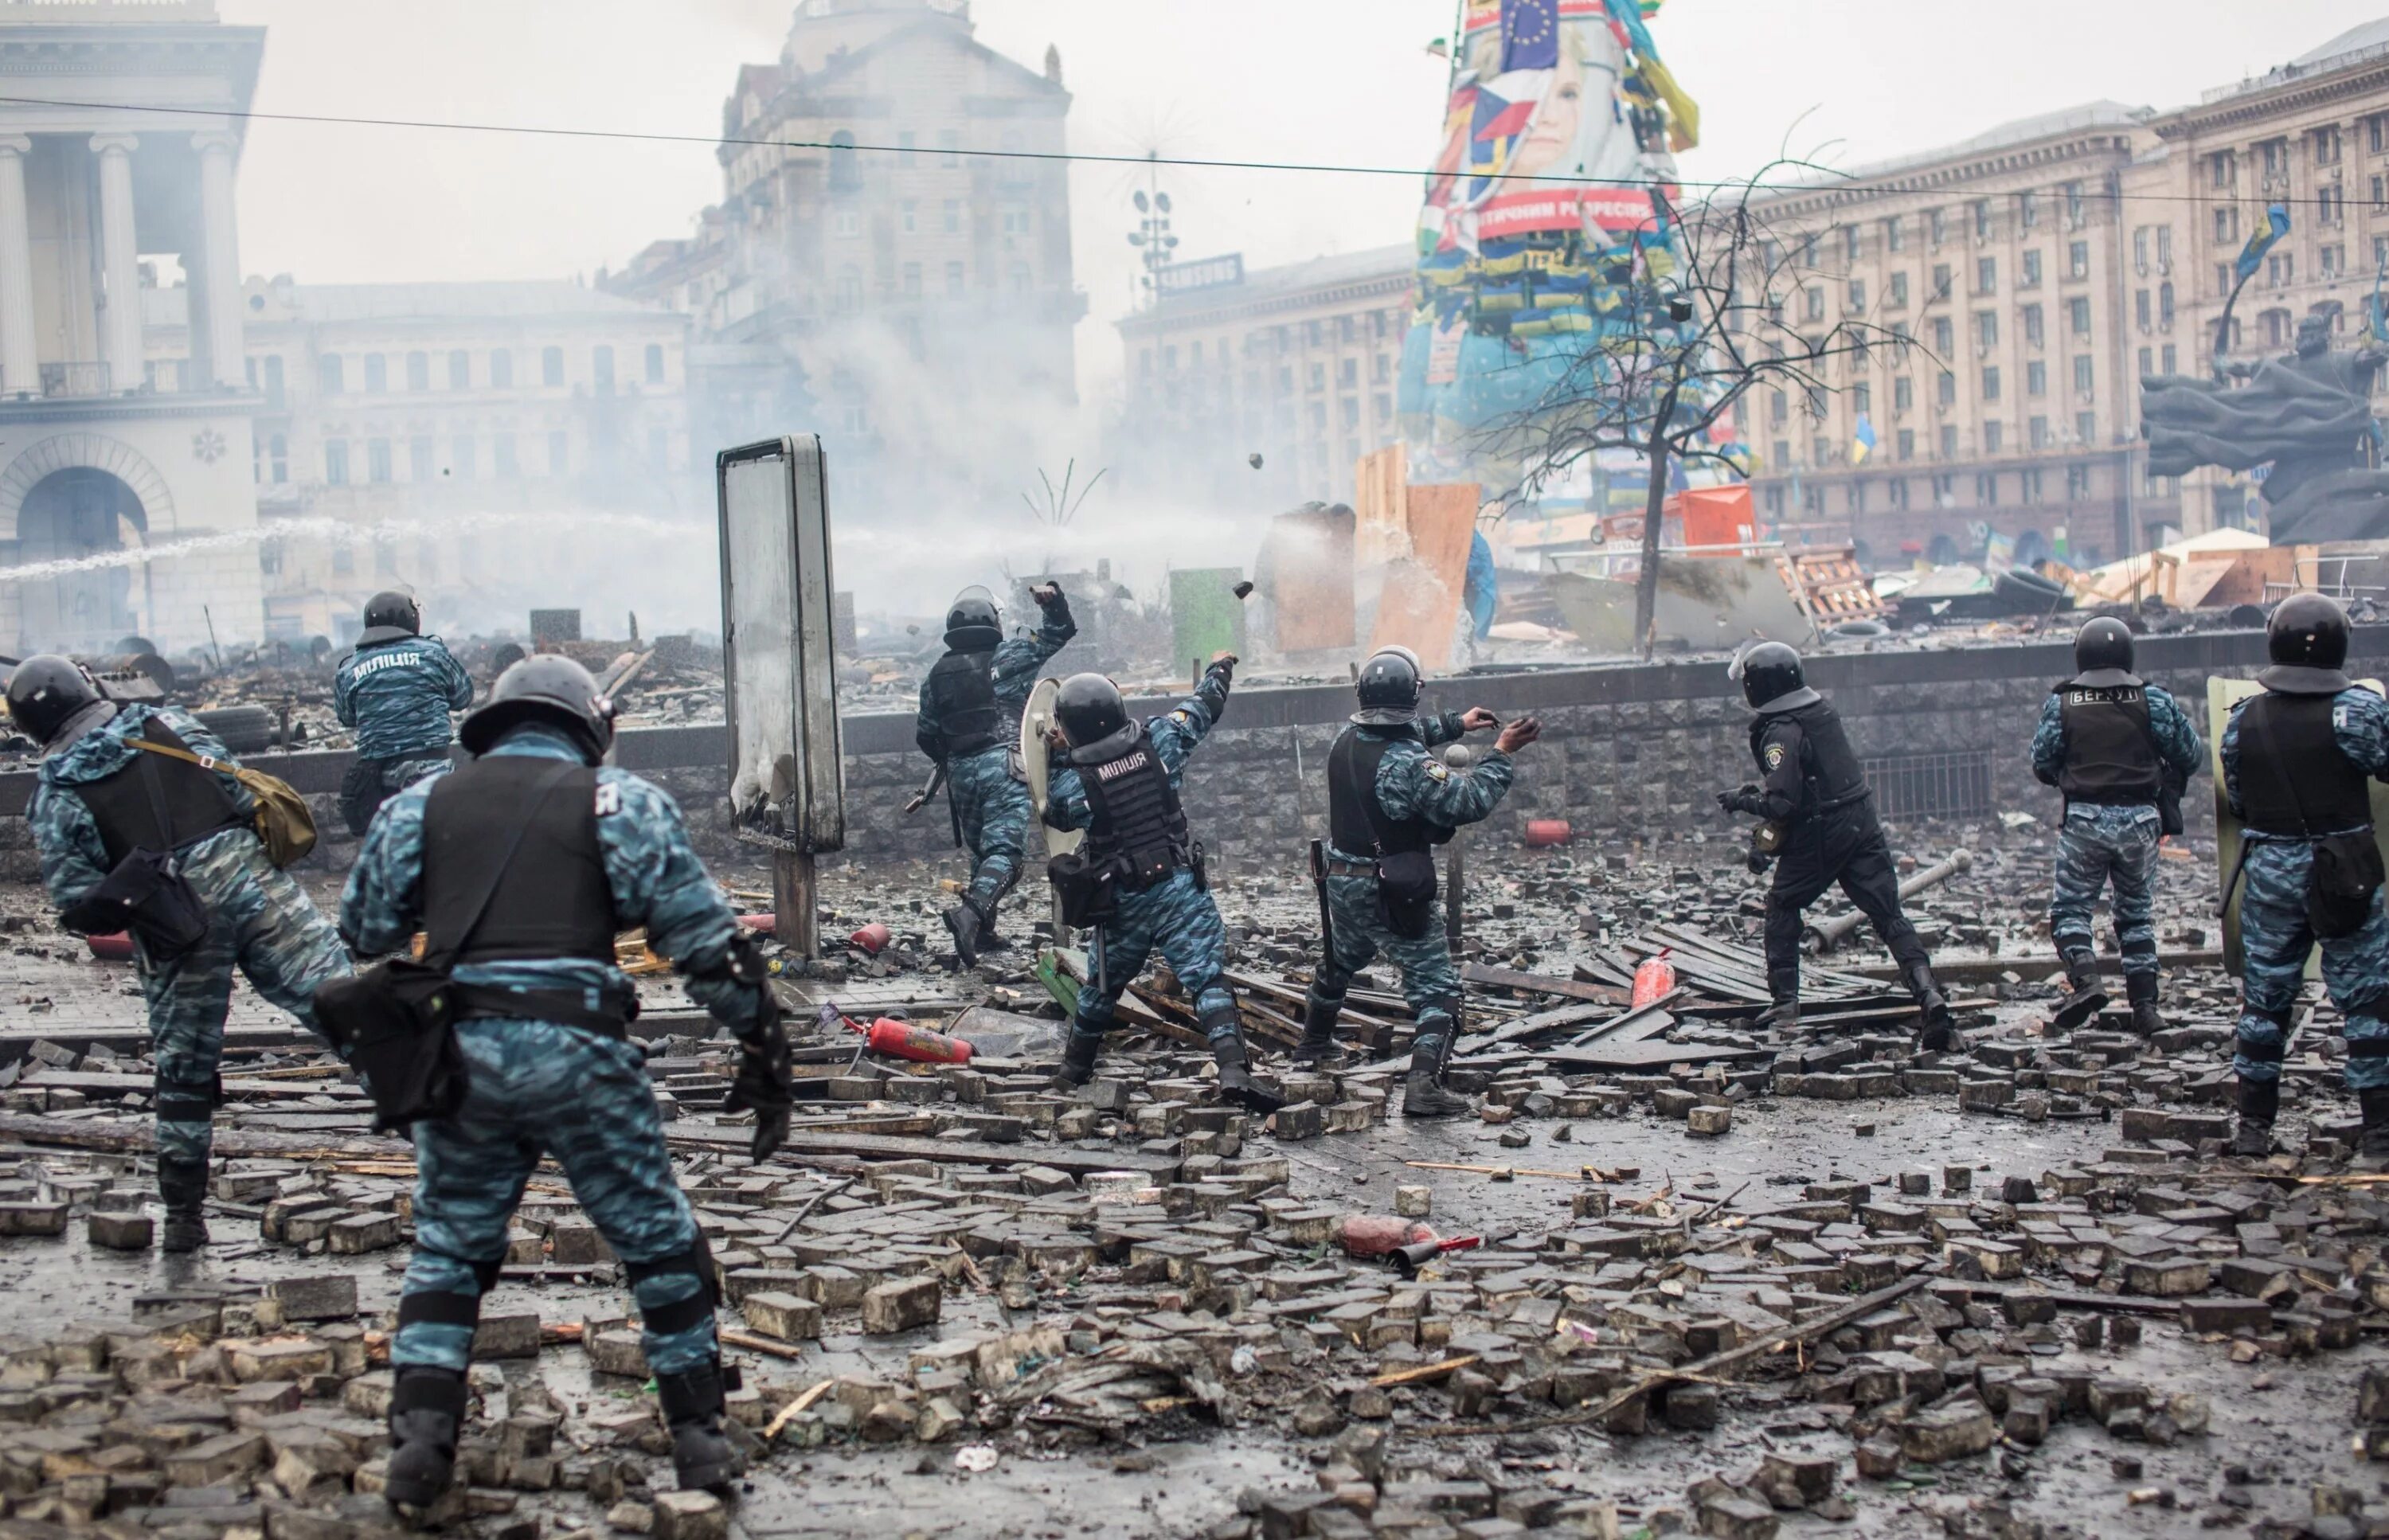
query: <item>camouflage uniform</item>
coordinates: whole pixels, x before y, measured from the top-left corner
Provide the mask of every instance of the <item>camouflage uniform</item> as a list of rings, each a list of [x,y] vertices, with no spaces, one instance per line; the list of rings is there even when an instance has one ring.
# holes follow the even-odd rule
[[[965,896],[991,928],[1000,900],[1017,884],[1034,811],[1027,784],[1014,773],[1013,766],[1022,713],[1044,665],[1076,636],[1075,623],[1065,611],[1046,617],[1033,634],[1003,641],[994,652],[990,671],[1006,740],[972,754],[948,758],[948,788],[959,842],[971,853],[975,864]],[[925,686],[916,719],[916,739],[934,742],[939,731]]]
[[[2153,903],[2161,833],[2161,817],[2155,805],[2069,803],[2064,813],[2050,916],[2052,935],[2061,958],[2072,968],[2096,960],[2091,910],[2111,878],[2114,885],[2114,917],[2125,975],[2153,975],[2157,967]],[[2153,684],[2144,686],[2148,715],[2161,765],[2186,781],[2202,764],[2205,751],[2185,712],[2166,691]],[[2054,784],[2067,756],[2062,697],[2054,694],[2047,698],[2031,747],[2032,764],[2042,781]]]
[[[2313,846],[2303,839],[2278,839],[2251,834],[2240,892],[2243,1007],[2238,1028],[2234,1070],[2243,1080],[2278,1083],[2286,1037],[2306,963],[2316,943],[2306,910]],[[2366,924],[2347,936],[2321,940],[2325,988],[2344,1015],[2344,1035],[2351,1047],[2345,1072],[2349,1088],[2362,1092],[2389,1087],[2389,1058],[2357,1054],[2355,1044],[2389,1039],[2389,926],[2377,894]],[[2340,751],[2368,776],[2389,776],[2389,703],[2368,689],[2351,688],[2334,697],[2333,737]],[[2242,708],[2235,706],[2220,744],[2227,795],[2235,815],[2243,812],[2240,775]]]
[[[1315,974],[1306,1010],[1309,1021],[1341,1010],[1352,978],[1382,952],[1401,971],[1403,992],[1418,1021],[1413,1053],[1424,1048],[1432,1058],[1457,1026],[1452,1015],[1463,988],[1449,950],[1444,907],[1437,900],[1426,934],[1417,938],[1403,937],[1387,927],[1382,916],[1378,880],[1372,875],[1329,875],[1326,886],[1333,927],[1331,949]],[[1455,773],[1428,750],[1463,736],[1456,713],[1420,719],[1417,736],[1396,739],[1379,765],[1373,789],[1379,807],[1390,821],[1421,820],[1443,829],[1454,829],[1487,819],[1505,795],[1514,777],[1514,760],[1500,751],[1489,751],[1468,774]],[[1365,863],[1374,860],[1373,853],[1342,850],[1330,845],[1327,854],[1336,861]]]
[[[1086,1051],[1112,1026],[1118,999],[1158,948],[1202,1021],[1215,1024],[1214,1043],[1234,1029],[1236,1003],[1223,981],[1226,935],[1217,905],[1191,871],[1182,870],[1149,889],[1118,894],[1114,912],[1098,925],[1091,943],[1090,970],[1100,961],[1099,984],[1080,989],[1073,1030]],[[1148,719],[1144,731],[1174,789],[1181,787],[1187,761],[1195,747],[1223,714],[1230,684],[1217,672],[1207,674],[1195,693],[1165,715]],[[1058,769],[1049,786],[1047,823],[1063,830],[1090,829],[1093,816],[1076,768]]]
[[[357,760],[344,780],[340,806],[352,834],[362,834],[383,801],[407,786],[453,768],[446,750],[453,737],[449,713],[471,707],[475,691],[472,681],[438,638],[425,635],[359,647],[341,662],[335,677],[334,709],[339,722],[355,730]]]
[[[627,1266],[646,1329],[644,1344],[649,1368],[669,1375],[717,1359],[710,1302],[692,1310],[710,1271],[654,1266],[705,1254],[700,1232],[672,1173],[644,1057],[637,1045],[535,1019],[469,1019],[456,1027],[470,1070],[471,1092],[454,1117],[416,1124],[415,1248],[405,1279],[404,1294],[452,1294],[475,1302],[494,1283],[517,1200],[543,1153],[556,1157],[588,1215]],[[721,970],[737,928],[733,913],[692,847],[678,808],[665,792],[624,770],[598,770],[598,839],[620,926],[645,926],[652,948],[675,960],[689,995],[743,1038],[758,1032],[764,1003],[758,986],[738,984]],[[420,887],[425,808],[435,782],[410,787],[388,802],[366,837],[343,897],[340,929],[363,957],[399,950],[422,923]],[[456,967],[457,982],[543,991],[580,988],[593,1012],[633,998],[631,980],[612,965],[574,958]],[[421,1318],[405,1321],[393,1345],[392,1364],[465,1368],[474,1328]],[[537,724],[516,727],[491,753],[579,761],[580,751],[561,733]],[[657,1316],[682,1322],[658,1330]]]
[[[336,933],[292,878],[274,866],[253,828],[221,830],[183,848],[181,869],[210,912],[208,934],[194,949],[170,961],[152,960],[135,940],[135,959],[147,1007],[156,1065],[157,1143],[160,1160],[203,1164],[209,1156],[224,1031],[236,966],[264,999],[314,1030],[313,996],[319,985],[350,970],[350,960]],[[195,752],[233,763],[224,745],[190,716],[175,708],[126,704],[109,719],[44,759],[27,817],[40,853],[45,885],[51,901],[63,912],[88,897],[110,868],[98,827],[75,786],[98,781],[132,764],[143,753],[124,744],[155,718]],[[239,813],[252,815],[256,804],[248,790],[226,775],[224,783]]]

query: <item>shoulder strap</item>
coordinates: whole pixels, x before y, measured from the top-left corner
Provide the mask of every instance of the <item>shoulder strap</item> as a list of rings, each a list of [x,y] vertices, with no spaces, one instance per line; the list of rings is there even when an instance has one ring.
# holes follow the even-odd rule
[[[157,764],[153,759],[143,759],[140,763],[143,783],[164,848],[159,853],[172,861],[178,844],[170,808],[165,798]],[[163,748],[139,739],[123,740],[143,748]]]
[[[531,814],[536,811],[556,786],[581,766],[569,762],[559,762],[532,784],[517,816],[514,831],[500,859],[492,867],[492,875],[476,900],[469,918],[451,947],[437,960],[427,956],[425,961],[445,972],[453,958],[463,953],[474,935],[528,830]]]
[[[196,765],[205,770],[229,774],[233,772],[225,761],[194,752],[185,747],[157,743],[146,737],[149,723],[144,723],[144,737],[121,739],[127,746]]]

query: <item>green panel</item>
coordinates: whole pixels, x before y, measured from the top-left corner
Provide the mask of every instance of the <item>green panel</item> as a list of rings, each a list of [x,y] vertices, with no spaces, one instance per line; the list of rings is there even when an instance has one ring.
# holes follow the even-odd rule
[[[1170,597],[1176,665],[1184,668],[1198,659],[1207,663],[1215,653],[1225,650],[1243,655],[1246,639],[1245,605],[1233,592],[1243,576],[1241,568],[1178,569],[1170,573]]]

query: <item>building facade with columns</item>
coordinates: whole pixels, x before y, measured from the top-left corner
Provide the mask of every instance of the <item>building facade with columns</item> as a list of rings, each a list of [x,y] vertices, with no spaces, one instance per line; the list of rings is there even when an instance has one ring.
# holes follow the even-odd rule
[[[15,100],[0,103],[0,569],[57,561],[64,569],[40,579],[0,580],[0,639],[11,652],[57,647],[100,649],[134,631],[169,647],[204,640],[211,619],[223,641],[250,640],[262,627],[257,553],[245,540],[258,521],[249,447],[259,396],[248,385],[234,188],[243,125],[262,53],[263,29],[224,25],[210,0],[87,4],[73,0],[0,0],[0,75],[27,87],[12,95],[143,105],[134,110]],[[164,396],[147,387],[143,290],[172,269],[192,296],[192,389]],[[111,566],[111,554],[142,547],[176,550],[172,559]]]
[[[1414,248],[1398,245],[1246,272],[1239,257],[1188,261],[1161,271],[1151,303],[1117,322],[1126,356],[1125,397],[1111,462],[1126,484],[1232,503],[1258,497],[1280,506],[1309,500],[1352,502],[1356,461],[1399,439],[1395,386],[1416,282]]]

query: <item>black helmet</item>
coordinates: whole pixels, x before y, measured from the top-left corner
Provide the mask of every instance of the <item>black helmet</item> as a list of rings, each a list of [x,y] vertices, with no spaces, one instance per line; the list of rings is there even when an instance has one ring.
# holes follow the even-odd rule
[[[57,655],[39,655],[18,663],[6,682],[6,700],[9,716],[19,728],[41,745],[51,745],[74,715],[105,698],[96,681],[81,665]]]
[[[2113,670],[2128,673],[2134,663],[2134,643],[2129,628],[2121,620],[2109,616],[2090,619],[2078,631],[2075,643],[2075,659],[2077,672],[2085,674],[2097,670]]]
[[[1074,750],[1086,750],[1105,745],[1130,726],[1124,697],[1113,680],[1098,673],[1082,672],[1061,682],[1054,703],[1054,719]]]
[[[1746,703],[1760,711],[1793,709],[1821,698],[1806,684],[1802,657],[1793,647],[1768,640],[1746,648],[1729,667],[1729,679],[1740,681]]]
[[[525,658],[506,669],[495,682],[489,701],[465,717],[457,733],[466,750],[478,756],[489,752],[512,727],[524,722],[542,722],[568,732],[593,765],[602,759],[613,738],[614,704],[600,694],[595,681],[581,665],[560,654],[540,654]]]
[[[411,595],[394,591],[387,591],[375,595],[364,607],[363,617],[364,629],[359,638],[359,645],[371,645],[419,635],[421,625],[419,606]]]
[[[1356,696],[1362,709],[1353,715],[1352,721],[1364,725],[1393,726],[1410,723],[1414,719],[1424,683],[1417,655],[1406,647],[1391,646],[1377,651],[1362,664],[1356,681]]]
[[[945,625],[945,640],[949,647],[961,652],[992,651],[1003,640],[1000,613],[993,596],[984,586],[974,585],[960,592],[950,607]]]
[[[2349,621],[2339,602],[2318,592],[2300,592],[2284,599],[2273,611],[2268,625],[2268,653],[2273,664],[2335,670],[2344,667],[2349,648]]]

